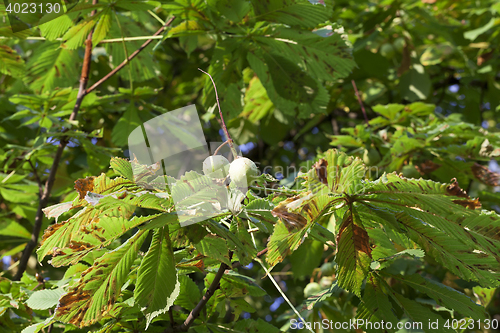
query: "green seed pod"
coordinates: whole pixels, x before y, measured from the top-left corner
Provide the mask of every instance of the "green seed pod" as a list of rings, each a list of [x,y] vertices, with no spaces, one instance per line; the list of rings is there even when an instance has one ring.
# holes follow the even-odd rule
[[[375,165],[379,163],[381,159],[381,157],[377,150],[373,148],[369,148],[371,149],[365,149],[363,156],[363,161],[366,165],[370,166]]]
[[[206,158],[203,162],[203,172],[204,174],[213,178],[224,178],[228,175],[229,162],[224,156],[218,155],[213,155],[215,156],[210,156]]]
[[[336,273],[336,270],[335,263],[331,262],[326,262],[328,263],[324,263],[321,267],[321,272],[323,276],[330,276]]]
[[[405,46],[406,42],[404,38],[402,37],[398,37],[393,43],[394,48],[400,53],[402,52]]]
[[[392,46],[393,45],[388,43],[382,45],[379,51],[381,55],[387,58],[387,59],[391,59],[395,56],[396,52],[395,48]]]
[[[321,286],[317,283],[316,282],[312,282],[307,285],[306,286],[304,289],[304,297],[308,297],[314,295],[318,293],[322,290]]]
[[[251,184],[255,177],[257,177],[260,173],[257,167],[253,161],[247,158],[243,157],[239,157],[232,162],[229,167],[229,174],[232,184],[234,181],[235,186],[240,187],[246,187]]]

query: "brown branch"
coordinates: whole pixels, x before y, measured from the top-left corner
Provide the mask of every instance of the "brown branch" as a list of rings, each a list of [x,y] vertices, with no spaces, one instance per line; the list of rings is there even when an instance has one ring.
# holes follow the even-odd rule
[[[354,80],[351,80],[351,82],[355,91],[355,93],[357,97],[359,103],[361,107],[361,109],[363,113],[366,124],[369,126],[369,121],[363,104],[358,90],[356,84]]]
[[[140,48],[135,51],[126,59],[119,65],[106,75],[86,90],[85,94],[89,93],[96,89],[96,88],[115,74],[124,67],[136,56],[155,39],[149,39],[142,44]],[[161,34],[166,28],[166,27],[170,25],[175,18],[173,15],[165,24],[165,25],[160,28],[153,36],[157,36]]]
[[[39,198],[41,198],[43,191],[43,187],[42,182],[38,175],[37,171],[31,160],[32,159],[28,159],[28,163],[29,163],[33,171],[33,173],[37,182],[39,189]]]
[[[41,194],[32,232],[31,237],[24,250],[19,261],[18,269],[12,280],[20,280],[27,267],[28,261],[32,254],[38,243],[38,239],[41,229],[43,218],[43,210],[47,205],[49,201],[52,188],[63,152],[68,142],[68,137],[62,137],[58,146],[50,172],[44,188]],[[75,120],[81,105],[82,101],[85,96],[85,90],[87,83],[90,69],[93,29],[92,29],[87,36],[85,54],[80,81],[80,85],[74,109],[70,116],[69,120]],[[95,10],[91,12],[91,16],[95,15],[96,11]],[[96,5],[98,0],[93,0],[93,4]]]
[[[164,333],[183,332],[187,332],[189,328],[194,322],[194,321],[199,315],[202,310],[206,304],[220,286],[220,282],[225,272],[229,267],[226,263],[221,263],[220,267],[206,293],[195,307],[190,313],[187,318],[182,325],[172,328],[168,328],[162,332]],[[229,261],[232,257],[232,252],[229,252]]]

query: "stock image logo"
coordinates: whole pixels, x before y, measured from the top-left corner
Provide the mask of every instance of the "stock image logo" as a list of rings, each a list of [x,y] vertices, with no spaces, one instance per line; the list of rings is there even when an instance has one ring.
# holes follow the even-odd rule
[[[80,0],[3,0],[5,6],[8,19],[13,32],[17,32],[41,25],[57,18],[75,9]]]
[[[186,226],[211,218],[229,211],[238,211],[241,207],[241,202],[248,189],[247,173],[240,170],[247,170],[248,158],[240,157],[229,163],[233,157],[229,149],[220,142],[213,142],[207,143],[195,105],[191,105],[158,116],[146,122],[132,131],[128,138],[129,151],[132,162],[135,182],[145,187],[156,188],[170,192],[181,227]],[[142,177],[145,165],[155,172],[155,177],[146,180]],[[254,164],[250,169],[252,176],[257,176],[258,170]],[[229,175],[233,178],[229,184]],[[238,149],[237,154],[241,155]]]

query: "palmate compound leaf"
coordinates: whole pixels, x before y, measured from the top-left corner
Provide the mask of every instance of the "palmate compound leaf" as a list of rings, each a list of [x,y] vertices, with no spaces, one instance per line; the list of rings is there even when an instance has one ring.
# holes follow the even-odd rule
[[[139,223],[140,218],[133,221],[128,221],[136,207],[141,207],[154,209],[164,213],[169,205],[168,201],[153,194],[146,193],[132,181],[121,177],[111,179],[102,174],[101,176],[77,180],[75,187],[81,196],[72,202],[72,208],[84,207],[67,220],[50,226],[46,230],[43,236],[41,246],[37,251],[40,262],[47,254],[55,254],[59,249],[66,248],[77,237],[91,237],[98,239],[103,236],[97,233],[79,234],[80,228],[88,229],[91,224],[102,225],[115,221],[119,222],[111,230],[118,226],[123,233],[128,230],[152,219],[148,219]],[[44,211],[47,216],[53,215],[53,210],[48,207]],[[78,247],[83,244],[73,243]],[[116,236],[121,232],[117,230]],[[74,249],[69,252],[75,253]],[[91,190],[92,194],[87,192]]]
[[[71,287],[66,295],[61,298],[55,313],[55,319],[81,327],[88,326],[103,318],[113,306],[119,294],[121,287],[129,275],[130,269],[137,255],[139,249],[147,236],[148,232],[144,230],[140,230],[119,247],[114,250],[107,253],[95,261],[94,265],[83,272],[80,281]]]
[[[53,257],[50,262],[52,266],[57,267],[71,265],[75,264],[86,256],[92,251],[101,249],[108,246],[116,239],[132,229],[149,223],[153,223],[157,220],[163,221],[165,216],[170,216],[167,214],[157,214],[138,217],[136,216],[129,220],[122,217],[110,217],[100,214],[99,217],[96,217],[87,224],[81,226],[77,233],[73,237],[66,247],[57,249],[53,251]],[[176,223],[178,220],[171,220],[171,223]],[[147,227],[141,230],[149,230]]]
[[[175,260],[170,239],[168,226],[154,230],[153,238],[149,249],[140,265],[134,294],[135,302],[139,304],[146,317],[147,322],[146,329],[153,319],[169,310],[170,306],[172,306],[180,291],[180,284],[175,266]]]
[[[251,67],[255,72],[264,86],[271,101],[281,110],[285,110],[291,114],[301,117],[308,116],[312,113],[324,112],[329,99],[329,95],[322,82],[330,81],[347,76],[354,65],[346,43],[339,34],[335,33],[327,37],[322,37],[312,32],[276,26],[267,26],[255,32],[250,44],[247,59]]]
[[[382,227],[391,229],[395,233],[403,234],[403,238],[407,237],[417,244],[429,255],[456,275],[465,280],[478,282],[484,287],[500,286],[500,216],[492,212],[485,212],[475,209],[479,204],[477,200],[471,199],[460,189],[456,183],[449,185],[422,179],[418,180],[405,178],[394,174],[383,175],[379,180],[367,185],[364,193],[352,197],[354,209],[364,216],[373,215],[385,219]]]
[[[370,269],[371,241],[368,237],[380,234],[371,231],[375,228],[383,228],[393,241],[404,248],[412,248],[417,244],[428,254],[462,279],[479,282],[482,286],[491,287],[500,285],[500,217],[493,213],[482,212],[476,209],[480,205],[477,199],[470,199],[458,186],[456,182],[450,185],[424,180],[407,179],[395,174],[384,175],[378,181],[372,182],[363,179],[365,168],[361,161],[331,149],[305,176],[305,184],[316,196],[329,195],[331,201],[327,206],[340,209],[339,202],[347,203],[338,232],[338,252],[336,260],[339,266],[338,285],[360,295],[362,284]],[[295,249],[301,241],[303,234],[288,231],[283,223],[279,221],[269,244],[268,263],[278,263],[282,257]],[[297,197],[285,201],[273,211],[280,211],[282,220],[291,221],[290,225],[301,227],[306,224],[306,219],[292,210],[283,208],[291,205],[299,211],[306,201]],[[388,256],[398,251],[389,251]]]

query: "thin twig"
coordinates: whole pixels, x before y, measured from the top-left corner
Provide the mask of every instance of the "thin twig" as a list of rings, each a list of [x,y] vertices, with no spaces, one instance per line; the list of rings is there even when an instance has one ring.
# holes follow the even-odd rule
[[[170,325],[171,328],[174,328],[174,323],[175,325],[173,314],[172,307],[170,307],[168,313],[169,313]]]
[[[209,300],[220,286],[220,282],[225,272],[229,267],[226,263],[221,263],[220,267],[213,280],[211,284],[207,290],[205,294],[195,307],[190,313],[182,325],[172,328],[168,328],[162,332],[164,333],[181,332],[187,332],[189,328],[194,322],[194,321],[199,315],[201,311]],[[232,252],[229,252],[229,261],[232,257]]]
[[[213,154],[213,155],[217,155],[219,151],[222,147],[228,143],[228,140],[227,140],[221,144],[215,151]]]
[[[293,305],[274,278],[270,273],[270,272],[266,267],[264,263],[261,259],[260,256],[266,253],[267,253],[268,249],[267,246],[266,248],[258,253],[257,252],[257,256],[255,259],[261,266],[265,272],[276,288],[277,290],[281,295],[284,300],[285,300],[292,310],[298,317],[303,323],[306,323],[304,319]],[[254,245],[255,249],[257,247],[254,235],[253,236],[253,232],[251,235],[252,241]],[[314,332],[309,326],[308,328],[311,333],[315,333]],[[250,223],[249,221],[249,225],[250,227]]]
[[[214,81],[211,75],[208,73],[199,68],[197,69],[199,70],[205,74],[208,75],[212,82],[214,87],[216,97],[216,101],[218,106],[220,116],[222,124],[223,130],[225,134],[232,153],[234,157],[234,159],[238,158],[238,156],[233,144],[233,142],[225,124],[222,112],[220,106],[217,89]]]
[[[359,103],[361,107],[361,109],[363,113],[366,124],[369,126],[369,121],[363,104],[359,93],[355,82],[354,80],[351,80],[351,82],[355,91],[355,93],[357,97]]]
[[[43,218],[43,210],[47,205],[49,200],[52,187],[54,183],[57,171],[64,149],[68,142],[67,137],[62,137],[59,143],[49,175],[42,193],[40,197],[39,203],[31,236],[31,238],[27,244],[20,258],[18,268],[13,280],[20,280],[25,271],[30,257],[38,243],[38,239],[41,229]],[[87,36],[85,53],[80,80],[80,85],[74,109],[70,116],[69,120],[75,120],[83,99],[85,96],[85,90],[88,79],[90,69],[93,29],[92,29]],[[96,11],[92,10],[91,16],[95,15]],[[96,5],[98,0],[93,0],[93,4]]]
[[[28,163],[29,163],[33,171],[33,173],[37,182],[39,189],[39,198],[41,198],[43,191],[43,185],[41,180],[38,175],[37,171],[35,167],[30,159],[28,159]]]
[[[152,37],[142,44],[140,48],[135,51],[126,59],[119,65],[110,72],[109,73],[86,90],[86,95],[94,90],[100,85],[114,75],[126,65],[145,48],[153,41]],[[171,23],[175,18],[173,15],[153,36],[157,36],[161,34]]]

